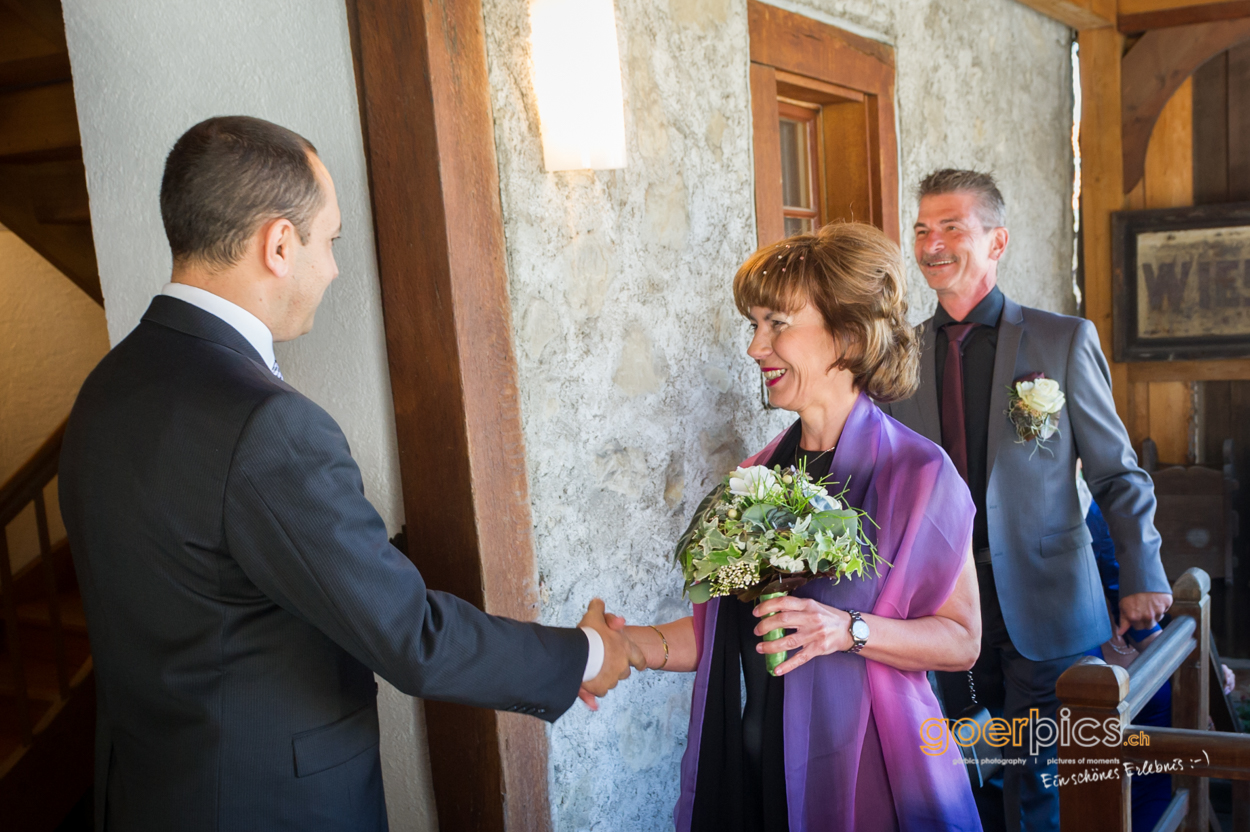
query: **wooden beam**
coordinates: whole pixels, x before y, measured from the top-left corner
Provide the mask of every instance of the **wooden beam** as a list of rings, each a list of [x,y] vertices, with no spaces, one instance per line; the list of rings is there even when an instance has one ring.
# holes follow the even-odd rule
[[[1250,17],[1250,0],[1224,0],[1220,2],[1209,2],[1205,0],[1119,0],[1117,26],[1122,33],[1133,33],[1156,29]]]
[[[897,126],[894,105],[895,65],[893,49],[889,46],[756,0],[749,0],[750,58],[753,63],[773,68],[786,83],[794,83],[797,76],[862,93],[868,114],[870,151],[880,163],[873,166],[871,217],[858,217],[876,225],[898,243],[900,239]],[[754,109],[760,77],[752,71],[752,95]],[[755,111],[756,125],[762,113]]]
[[[1123,58],[1121,89],[1123,160],[1122,172],[1124,192],[1131,192],[1143,175],[1147,149],[1154,126],[1161,112],[1174,93],[1203,63],[1241,41],[1250,39],[1250,18],[1230,22],[1204,23],[1147,32]]]
[[[1193,361],[1140,362],[1128,364],[1128,379],[1133,382],[1218,381],[1250,380],[1250,359],[1224,359],[1226,360]]]
[[[526,467],[505,260],[505,248],[482,11],[479,0],[356,0],[362,107],[405,510],[411,529],[423,529],[431,505],[439,505],[438,535],[409,534],[409,553],[431,588],[450,591],[494,613],[527,620],[536,617],[537,599]],[[425,703],[432,775],[441,830],[547,830],[548,826],[546,731],[537,719],[429,701]]]
[[[1019,0],[1024,4],[1046,16],[1063,23],[1079,31],[1115,26],[1115,10],[1114,3],[1073,0]]]
[[[1082,236],[1086,315],[1097,327],[1103,352],[1112,356],[1112,308],[1111,213],[1123,209],[1124,197],[1120,132],[1120,74],[1123,37],[1113,27],[1081,31],[1079,35],[1082,94],[1082,116],[1080,140],[1082,161]],[[1124,364],[1112,364],[1113,391],[1118,413],[1132,431],[1127,374]]]
[[[773,67],[752,63],[750,69],[751,106],[754,127],[753,156],[754,162],[757,245],[761,247],[780,241],[785,237],[784,221],[781,209],[783,199],[779,136],[775,126],[779,121],[776,73]]]
[[[80,142],[72,84],[65,82],[10,92],[0,95],[0,158],[29,156],[77,148]]]

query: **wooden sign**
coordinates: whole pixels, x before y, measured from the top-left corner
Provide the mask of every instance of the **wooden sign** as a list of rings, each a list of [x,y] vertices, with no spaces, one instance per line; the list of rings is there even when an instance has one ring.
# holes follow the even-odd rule
[[[1113,217],[1113,344],[1115,361],[1155,361],[1229,358],[1250,356],[1250,203],[1242,203],[1114,213]]]

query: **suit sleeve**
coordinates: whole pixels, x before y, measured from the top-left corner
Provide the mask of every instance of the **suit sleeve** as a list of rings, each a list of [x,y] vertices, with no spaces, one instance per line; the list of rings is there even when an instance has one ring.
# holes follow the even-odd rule
[[[1161,538],[1154,525],[1156,503],[1153,484],[1148,474],[1139,466],[1126,430],[1115,409],[1109,369],[1092,322],[1082,319],[1075,333],[1070,348],[1067,371],[1067,408],[1077,453],[1083,463],[1086,481],[1110,529],[1120,567],[1120,597],[1142,592],[1171,592],[1160,559]]]
[[[278,395],[261,404],[251,416],[236,447],[225,495],[225,530],[230,553],[257,587],[281,607],[323,632],[338,645],[403,692],[419,697],[532,714],[554,722],[576,699],[588,656],[587,638],[578,628],[554,628],[488,615],[462,599],[427,588],[417,568],[388,542],[384,523],[364,495],[361,476],[338,425],[319,407],[299,395]]]

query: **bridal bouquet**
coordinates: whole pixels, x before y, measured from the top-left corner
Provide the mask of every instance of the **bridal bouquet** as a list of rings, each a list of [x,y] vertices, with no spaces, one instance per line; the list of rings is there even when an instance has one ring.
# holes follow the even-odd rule
[[[676,557],[684,573],[686,594],[696,603],[731,594],[747,601],[780,597],[817,578],[863,577],[866,569],[876,570],[883,561],[864,532],[863,521],[872,522],[865,512],[845,505],[845,490],[831,497],[823,482],[814,482],[804,469],[756,466],[736,469],[701,502],[689,527],[677,545]],[[770,674],[786,657],[785,652],[766,655]],[[764,637],[766,641],[781,638],[783,631],[777,628]]]

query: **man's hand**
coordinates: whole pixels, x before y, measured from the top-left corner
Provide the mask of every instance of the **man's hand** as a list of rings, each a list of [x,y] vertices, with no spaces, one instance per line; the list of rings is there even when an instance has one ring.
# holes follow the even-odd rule
[[[593,710],[598,709],[594,698],[602,696],[631,674],[631,669],[646,670],[645,658],[640,648],[623,633],[624,620],[613,615],[611,624],[606,616],[604,602],[597,598],[590,603],[587,613],[578,626],[593,628],[600,636],[604,644],[604,661],[600,673],[593,680],[583,683],[579,696]]]
[[[1171,593],[1160,593],[1142,592],[1122,597],[1119,603],[1120,621],[1116,631],[1116,635],[1122,635],[1130,629],[1144,630],[1153,627],[1170,607],[1173,599]]]

